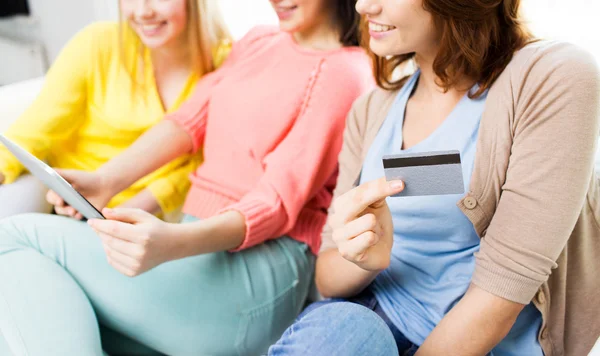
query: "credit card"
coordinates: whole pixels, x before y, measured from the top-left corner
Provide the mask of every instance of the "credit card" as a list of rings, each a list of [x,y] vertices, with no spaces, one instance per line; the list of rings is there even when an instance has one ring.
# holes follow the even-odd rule
[[[464,194],[465,191],[461,163],[460,152],[456,150],[451,151],[442,151],[388,155],[383,157],[383,163],[385,174],[387,180],[402,180],[405,184],[405,189],[394,197],[424,196],[435,195]]]

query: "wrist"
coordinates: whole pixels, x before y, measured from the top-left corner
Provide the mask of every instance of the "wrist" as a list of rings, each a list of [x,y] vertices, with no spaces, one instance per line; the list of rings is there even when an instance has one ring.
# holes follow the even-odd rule
[[[112,197],[116,195],[128,187],[121,187],[121,183],[118,174],[112,173],[110,169],[106,168],[106,165],[99,167],[99,169],[94,172],[98,175],[100,183],[102,187],[102,190],[108,194]]]
[[[196,255],[200,253],[201,246],[200,246],[198,237],[203,235],[205,229],[200,220],[192,223],[166,223],[167,229],[167,236],[170,243],[169,249],[169,254],[170,260],[176,260]]]

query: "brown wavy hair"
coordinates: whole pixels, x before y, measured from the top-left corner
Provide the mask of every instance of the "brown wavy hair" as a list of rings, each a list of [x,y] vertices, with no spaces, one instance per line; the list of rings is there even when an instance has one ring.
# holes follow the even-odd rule
[[[433,63],[433,69],[438,78],[438,84],[446,91],[458,84],[461,77],[466,76],[476,81],[480,88],[469,96],[475,99],[489,89],[511,60],[515,52],[534,40],[520,17],[520,0],[423,0],[423,8],[432,14],[435,25],[441,34],[439,51]],[[373,67],[377,84],[382,88],[395,91],[403,86],[406,78],[394,79],[393,74],[397,68],[413,58],[416,53],[411,53],[387,57],[380,57],[369,51],[373,59]],[[364,31],[363,42],[368,44],[368,31]],[[365,20],[364,26],[368,25]]]
[[[340,33],[340,41],[343,46],[359,46],[361,39],[360,15],[356,12],[355,8],[356,0],[338,0],[331,4],[335,7],[335,18],[338,24]]]

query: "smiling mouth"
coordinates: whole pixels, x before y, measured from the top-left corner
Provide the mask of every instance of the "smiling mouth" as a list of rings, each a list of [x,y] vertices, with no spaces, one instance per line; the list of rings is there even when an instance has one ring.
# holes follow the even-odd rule
[[[294,10],[298,7],[296,6],[276,6],[276,12],[281,13],[289,12]]]
[[[369,22],[369,31],[374,32],[380,33],[385,32],[391,31],[397,28],[394,26],[378,24],[377,23]]]
[[[162,23],[144,24],[138,23],[138,26],[141,31],[146,35],[152,35],[156,33],[168,23],[166,22],[160,22]]]

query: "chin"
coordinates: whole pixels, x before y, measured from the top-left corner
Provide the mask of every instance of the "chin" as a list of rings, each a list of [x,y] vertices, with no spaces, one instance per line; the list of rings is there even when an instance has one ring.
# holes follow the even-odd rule
[[[297,32],[299,29],[301,27],[296,24],[285,21],[280,21],[279,23],[279,27],[281,31],[290,33]]]
[[[161,40],[142,40],[143,45],[147,48],[150,49],[157,49],[162,47],[165,45],[165,41]]]
[[[414,52],[404,48],[400,48],[388,45],[372,39],[370,41],[369,48],[371,52],[380,57],[384,57],[400,55],[411,53]]]
[[[170,38],[165,38],[161,37],[152,38],[148,38],[140,37],[140,39],[144,46],[150,49],[158,49],[165,46],[170,42]]]
[[[374,53],[376,55],[380,57],[385,57],[395,55],[387,46],[384,46],[371,43],[369,47],[370,51]]]

